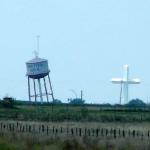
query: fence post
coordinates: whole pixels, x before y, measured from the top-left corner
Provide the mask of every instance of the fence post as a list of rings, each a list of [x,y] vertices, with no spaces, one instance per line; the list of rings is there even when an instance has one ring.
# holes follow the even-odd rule
[[[97,127],[96,131],[96,135],[98,138],[99,133],[99,129]]]
[[[54,130],[55,128],[54,125],[52,131],[54,135]]]
[[[49,126],[47,124],[47,137],[49,134]]]
[[[104,132],[103,127],[101,130],[101,136],[105,136],[103,134]]]
[[[85,137],[87,134],[87,128],[85,128]]]
[[[63,133],[63,128],[61,126],[60,131],[60,133]]]
[[[15,129],[15,127],[14,122],[12,125],[13,125],[12,127],[13,133]]]
[[[106,129],[106,136],[108,136],[108,129]]]
[[[81,136],[81,132],[82,132],[81,128],[79,128],[79,136]]]
[[[41,129],[41,125],[38,125],[38,133],[40,133]]]
[[[56,127],[55,131],[56,135],[58,133],[58,129]]]
[[[1,129],[2,131],[3,124],[1,121]]]
[[[136,137],[139,137],[139,133],[138,130],[136,135],[138,136]]]
[[[44,133],[45,129],[44,125],[42,123],[42,133]]]
[[[9,127],[9,125],[10,124],[6,123],[6,131],[8,131]]]
[[[19,123],[19,132],[21,132],[21,129],[22,125],[23,124]]]
[[[31,125],[29,125],[29,133],[31,133]]]
[[[73,136],[74,133],[73,128],[71,128],[71,133]]]
[[[121,135],[121,130],[119,128],[119,138]]]
[[[23,124],[22,131],[23,133],[24,131],[24,126]]]
[[[69,133],[69,128],[67,126],[67,136]]]
[[[135,130],[133,130],[132,133],[133,137],[135,137]]]
[[[123,129],[122,133],[124,139],[125,137],[125,131]]]
[[[28,125],[26,123],[25,128],[26,132],[28,132]]]
[[[6,127],[5,123],[3,126],[4,130]]]
[[[11,123],[9,123],[9,129],[11,133]]]
[[[88,129],[88,136],[92,135],[90,133],[90,129]]]
[[[116,140],[116,129],[114,129],[114,137]]]
[[[110,133],[111,137],[113,133],[113,129],[111,128]]]
[[[95,130],[93,128],[92,130],[92,136],[96,135],[95,134]]]
[[[142,142],[143,141],[144,135],[142,131],[141,138]]]

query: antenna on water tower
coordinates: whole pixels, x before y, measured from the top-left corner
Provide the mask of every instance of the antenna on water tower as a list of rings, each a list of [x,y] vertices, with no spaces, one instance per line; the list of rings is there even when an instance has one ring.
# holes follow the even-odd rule
[[[39,54],[39,45],[40,35],[38,35],[36,36],[37,40],[37,51]]]
[[[39,45],[40,35],[38,35],[36,36],[37,42],[37,49],[33,51],[33,52],[35,56],[35,58],[38,58],[39,56]]]
[[[35,52],[34,50],[35,58],[26,62],[27,71],[28,81],[28,89],[29,101],[31,101],[32,97],[34,97],[36,102],[38,97],[40,97],[40,101],[43,102],[43,96],[46,96],[47,102],[49,102],[49,95],[51,96],[53,101],[54,101],[54,98],[52,86],[49,73],[50,73],[50,70],[48,66],[48,60],[40,58],[39,57],[39,40],[40,36],[38,34],[37,39],[37,49]],[[34,80],[33,81],[33,90],[34,94],[32,95],[30,79]],[[45,92],[43,94],[42,90],[41,79],[43,79]],[[47,79],[49,84],[49,88],[47,88],[46,79],[47,76],[49,78]],[[36,85],[36,81],[38,82],[38,86],[37,88]],[[37,90],[38,87],[38,91]]]

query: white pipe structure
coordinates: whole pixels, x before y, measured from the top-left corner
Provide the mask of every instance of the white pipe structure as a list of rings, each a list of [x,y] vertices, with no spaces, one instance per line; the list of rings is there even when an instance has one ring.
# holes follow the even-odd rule
[[[43,102],[42,91],[40,79],[38,79],[39,89],[40,96],[41,102],[42,104]]]
[[[128,91],[129,89],[129,85],[132,84],[140,84],[141,83],[140,79],[134,78],[136,79],[131,79],[130,81],[129,76],[129,66],[128,65],[124,65],[124,77],[122,78],[112,78],[112,83],[117,84],[122,84],[123,86],[124,100],[125,103],[128,103],[129,95]]]

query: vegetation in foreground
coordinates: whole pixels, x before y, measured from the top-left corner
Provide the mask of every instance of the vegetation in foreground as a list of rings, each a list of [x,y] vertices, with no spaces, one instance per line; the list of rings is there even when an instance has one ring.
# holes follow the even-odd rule
[[[113,126],[117,128],[117,122],[119,128],[128,129],[145,130],[149,129],[149,123],[144,123],[150,121],[150,108],[145,106],[139,107],[135,107],[117,106],[119,105],[114,106],[104,105],[105,106],[95,105],[76,105],[60,104],[50,105],[52,104],[46,105],[39,105],[31,104],[33,105],[18,104],[14,104],[12,100],[10,101],[4,101],[1,106],[0,111],[0,120],[10,121],[11,120],[24,121],[25,124],[29,124],[35,120],[37,124],[40,121],[44,121],[43,124],[50,123],[51,120],[56,126],[61,125],[72,127],[72,126],[76,126],[81,128],[85,126],[90,126],[94,127],[94,124],[91,124],[91,122],[95,122],[97,127],[101,126],[105,127],[108,125],[111,129]],[[50,137],[45,137],[38,135],[24,134],[16,132],[8,133],[8,135],[6,131],[6,134],[0,134],[0,150],[50,150],[48,149],[57,150],[150,150],[150,143],[148,139],[134,138],[129,137],[121,138],[121,137],[116,139],[111,137],[90,137],[84,136],[82,137],[66,136],[62,138],[58,136],[53,137],[49,136]],[[128,125],[129,121],[133,125],[131,126]],[[136,126],[135,122],[141,122]],[[72,123],[73,120],[76,123]]]
[[[72,123],[65,122],[60,123],[41,122],[30,122],[24,121],[26,122],[10,121],[2,121],[3,123],[2,127],[0,131],[0,150],[50,150],[48,149],[55,150],[150,150],[150,144],[149,140],[150,138],[147,134],[143,136],[144,131],[149,130],[150,123],[126,123],[128,124],[120,123],[80,123],[76,123],[78,122]],[[89,134],[80,136],[79,132],[74,134],[71,133],[71,130],[66,135],[66,130],[64,130],[66,127],[73,128],[77,127],[83,129],[88,128],[86,129],[92,128],[90,135]],[[34,125],[35,127],[42,127],[44,123],[45,126],[49,125],[52,129],[55,125],[54,132],[51,129],[48,135],[46,131],[41,128],[42,130],[39,131],[38,128],[35,128],[35,130],[29,130],[29,125]],[[118,131],[116,136],[110,132],[106,135],[106,130],[102,132],[102,128],[113,129],[121,129],[120,131],[125,130],[124,135],[122,131],[120,135],[119,136]],[[95,133],[94,128],[98,128],[101,129],[98,136]],[[137,130],[136,135],[132,136],[132,132],[128,133],[130,128],[130,131]],[[18,126],[15,125],[15,129],[10,128],[9,124],[14,124],[18,124]],[[60,129],[59,126],[63,127],[63,133]],[[57,128],[57,133],[56,131]],[[94,135],[93,133],[94,130]]]
[[[3,136],[1,134],[0,139],[0,149],[3,150],[51,150],[49,149],[56,150],[149,150],[150,148],[150,144],[148,140],[134,139],[117,139],[105,138],[107,139],[90,138],[86,137],[80,138],[68,137],[61,139],[57,137],[43,139],[43,138],[32,136],[32,137],[27,135],[25,136],[15,134],[9,135],[11,134]]]

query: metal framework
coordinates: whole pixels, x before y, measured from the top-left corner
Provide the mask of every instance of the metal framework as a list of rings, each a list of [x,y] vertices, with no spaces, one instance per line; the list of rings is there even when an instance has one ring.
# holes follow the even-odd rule
[[[53,90],[50,77],[49,74],[46,76],[42,78],[36,79],[30,78],[28,75],[28,91],[29,101],[32,101],[32,98],[34,98],[34,101],[37,102],[37,97],[38,99],[39,97],[42,104],[45,96],[48,103],[49,101],[50,103],[49,96],[51,96],[53,103],[54,101],[54,97]],[[31,91],[31,86],[32,86],[30,82],[30,80],[33,80],[33,90],[35,91]],[[44,88],[42,88],[42,87],[42,82],[43,80]],[[48,84],[46,81],[46,77],[48,78]],[[38,87],[36,87],[36,84],[38,84]],[[46,87],[49,86],[49,88]],[[33,93],[35,94],[30,94]]]

